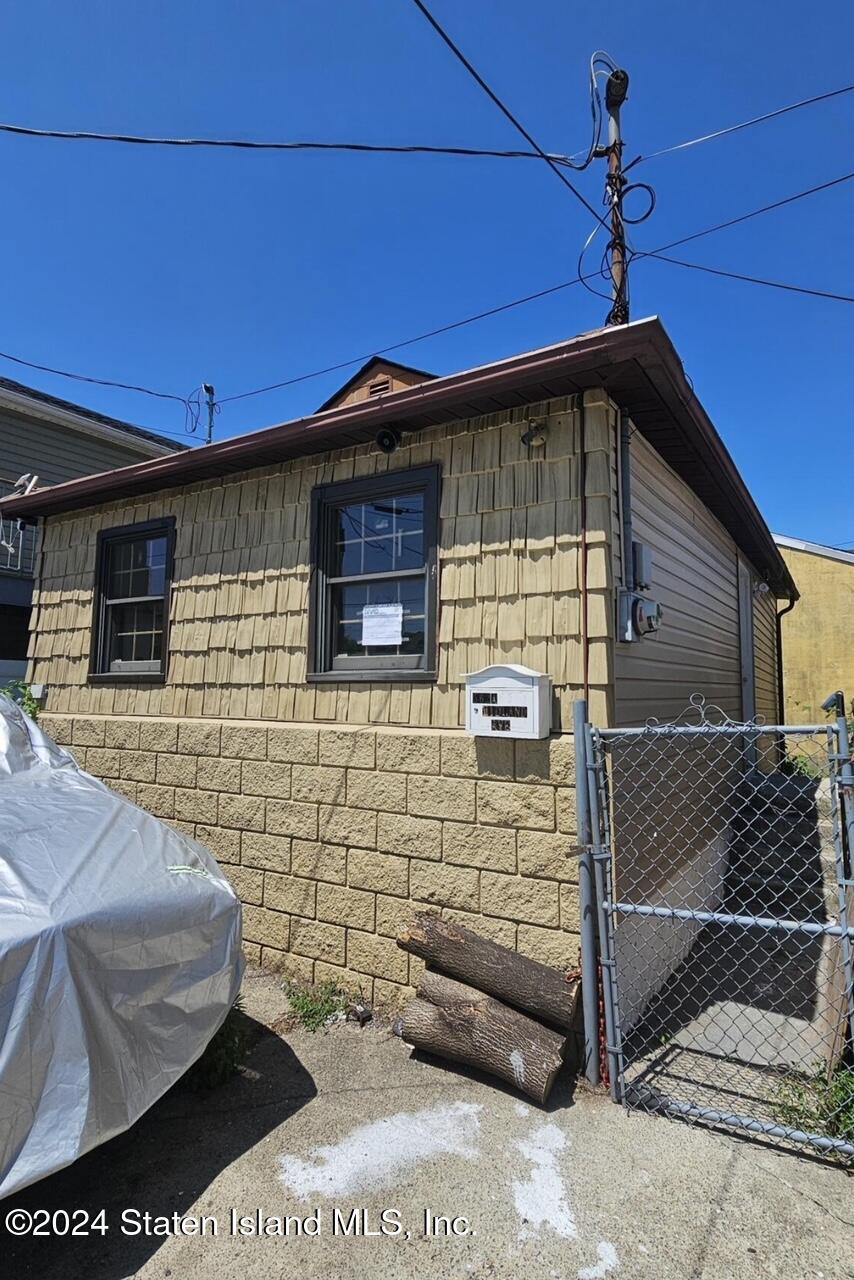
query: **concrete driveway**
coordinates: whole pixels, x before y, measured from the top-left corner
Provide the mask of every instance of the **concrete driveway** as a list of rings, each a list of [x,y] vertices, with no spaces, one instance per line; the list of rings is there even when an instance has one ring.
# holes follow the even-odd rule
[[[42,1280],[113,1280],[126,1277],[237,1280],[391,1277],[593,1280],[612,1275],[621,1280],[736,1280],[760,1277],[831,1280],[854,1277],[854,1184],[840,1169],[653,1117],[625,1113],[604,1098],[558,1088],[545,1112],[480,1078],[417,1059],[386,1028],[340,1025],[316,1036],[297,1030],[281,1038],[267,1029],[286,1008],[276,979],[249,976],[244,993],[257,1038],[242,1076],[205,1097],[177,1089],[149,1112],[135,1128],[62,1172],[0,1204],[0,1221],[13,1209],[85,1210],[71,1225],[95,1221],[108,1229],[81,1236],[2,1238],[3,1275]]]

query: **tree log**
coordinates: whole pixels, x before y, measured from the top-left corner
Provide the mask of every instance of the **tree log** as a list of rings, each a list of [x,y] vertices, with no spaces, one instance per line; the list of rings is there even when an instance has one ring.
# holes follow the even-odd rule
[[[417,995],[404,1012],[402,1038],[416,1047],[457,1062],[481,1069],[511,1084],[540,1104],[545,1102],[563,1062],[566,1041],[563,1036],[478,990],[428,970],[419,985]]]
[[[397,940],[399,947],[420,957],[442,971],[564,1030],[572,1029],[579,989],[578,974],[567,974],[521,955],[511,949],[481,937],[467,928],[428,912],[417,914],[413,924],[402,931]]]

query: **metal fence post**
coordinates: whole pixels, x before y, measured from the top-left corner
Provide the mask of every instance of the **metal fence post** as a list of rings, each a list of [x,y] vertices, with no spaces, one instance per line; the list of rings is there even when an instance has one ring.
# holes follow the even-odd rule
[[[840,704],[837,722],[838,728],[838,748],[840,760],[840,786],[843,818],[847,834],[847,848],[849,863],[849,875],[854,877],[854,764],[852,764],[848,727],[845,712],[844,697],[839,693]]]
[[[599,1033],[597,968],[598,960],[595,889],[592,850],[592,828],[590,818],[586,731],[588,710],[586,700],[577,700],[574,704],[574,742],[576,762],[577,834],[579,849],[579,906],[580,920],[583,1016],[584,1022],[584,1067],[586,1079],[592,1087],[600,1083],[599,1060]]]
[[[841,829],[837,850],[837,875],[841,950],[843,966],[843,979],[846,986],[850,1047],[854,1052],[854,960],[850,930],[852,923],[848,917],[850,891],[854,885],[854,768],[852,764],[844,697],[840,692],[838,696],[837,742],[839,764],[839,790],[841,798],[841,817],[845,830],[844,841]]]
[[[585,729],[585,748],[588,777],[588,798],[590,815],[592,855],[599,938],[605,1021],[606,1049],[608,1057],[610,1093],[614,1101],[621,1101],[622,1066],[614,994],[614,958],[611,945],[610,923],[606,911],[606,898],[608,875],[605,865],[611,858],[610,845],[603,841],[602,828],[603,816],[600,812],[597,765],[592,726],[586,724]]]

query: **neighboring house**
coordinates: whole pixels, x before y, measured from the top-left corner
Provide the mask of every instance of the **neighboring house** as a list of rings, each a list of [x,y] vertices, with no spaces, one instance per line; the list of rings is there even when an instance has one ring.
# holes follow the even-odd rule
[[[36,474],[41,484],[54,484],[176,452],[186,447],[148,431],[41,392],[5,378],[0,378],[0,498],[12,492],[15,482],[24,474]],[[25,675],[28,635],[37,543],[34,529],[21,538],[16,527],[6,524],[0,536],[0,561],[0,682]]]
[[[796,607],[782,617],[782,652],[786,717],[793,722],[823,723],[825,716],[820,704],[835,690],[842,690],[850,700],[854,698],[854,640],[851,633],[854,620],[854,552],[775,534],[775,541],[799,588],[800,599]]]
[[[319,413],[168,459],[44,489],[4,503],[7,513],[44,521],[43,565],[33,617],[30,678],[46,686],[45,725],[95,773],[154,813],[198,835],[220,858],[244,900],[244,935],[252,957],[309,978],[356,976],[368,996],[389,996],[415,978],[417,964],[395,946],[394,935],[417,905],[431,905],[528,954],[562,966],[576,963],[579,928],[572,721],[574,701],[586,697],[594,723],[613,726],[678,715],[697,692],[732,716],[778,714],[775,601],[795,598],[794,582],[734,464],[686,380],[679,358],[658,319],[645,319],[443,378],[403,369],[412,386],[370,393],[381,369],[373,362]],[[495,663],[522,663],[553,678],[552,737],[543,742],[467,737],[463,731],[465,674]],[[627,613],[654,617],[656,601],[664,608],[659,631],[621,640]],[[398,639],[371,631],[364,610],[377,603],[397,619]],[[685,859],[710,857],[686,842]]]

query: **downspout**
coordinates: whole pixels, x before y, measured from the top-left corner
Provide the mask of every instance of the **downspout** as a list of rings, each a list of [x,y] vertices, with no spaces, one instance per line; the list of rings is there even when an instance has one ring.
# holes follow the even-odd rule
[[[782,638],[782,627],[781,620],[783,616],[792,610],[799,596],[789,591],[789,602],[783,609],[776,612],[777,673],[778,716],[781,723],[786,723],[784,700],[785,693],[783,667]]]
[[[583,698],[586,705],[589,701],[590,686],[589,681],[589,636],[587,579],[588,575],[587,520],[586,493],[586,423],[584,399],[584,392],[579,392],[579,440],[580,462],[579,466],[580,502],[580,567],[579,572],[581,599],[580,604],[580,621],[582,652],[582,670]]]
[[[620,453],[619,467],[621,530],[621,556],[623,587],[626,592],[633,592],[635,588],[633,544],[632,509],[631,464],[630,444],[632,433],[628,414],[620,409],[619,444]]]

